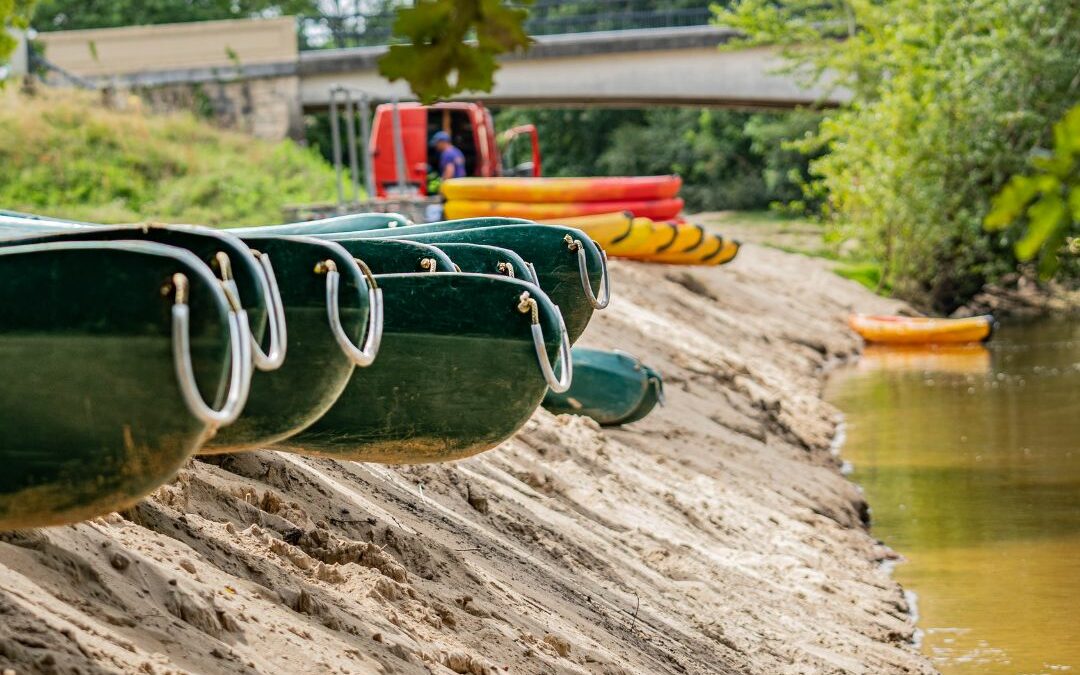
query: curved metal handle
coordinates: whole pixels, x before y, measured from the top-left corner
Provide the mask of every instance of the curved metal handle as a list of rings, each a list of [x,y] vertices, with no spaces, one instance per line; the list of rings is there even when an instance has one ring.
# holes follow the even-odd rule
[[[561,313],[556,306],[560,336],[560,358],[562,366],[560,375],[556,376],[546,352],[546,345],[542,328],[540,325],[538,304],[530,295],[528,291],[524,291],[519,298],[518,310],[523,313],[531,313],[531,331],[539,366],[551,392],[562,393],[569,389],[572,381],[573,371],[570,342]]]
[[[370,366],[377,356],[383,332],[383,300],[382,289],[378,288],[368,266],[357,260],[367,280],[368,296],[368,325],[363,347],[357,347],[346,334],[341,322],[339,297],[340,287],[340,274],[334,261],[329,259],[316,266],[316,273],[325,273],[327,277],[326,297],[329,322],[331,331],[335,339],[345,354],[355,365],[363,367]]]
[[[175,299],[172,311],[172,332],[175,370],[182,397],[193,415],[211,428],[227,425],[235,421],[243,409],[249,394],[252,374],[251,335],[246,314],[243,310],[231,310],[228,315],[230,343],[230,380],[226,399],[220,410],[216,410],[205,403],[195,381],[190,349],[190,310],[187,302],[188,280],[185,275],[178,273],[173,276]]]
[[[601,310],[607,307],[610,301],[610,281],[608,273],[606,252],[600,248],[601,260],[601,270],[600,297],[593,293],[589,277],[587,254],[581,241],[573,238],[567,233],[565,240],[571,252],[577,251],[579,271],[585,293],[591,305],[597,310]]]
[[[263,252],[252,250],[259,263],[264,283],[264,303],[267,309],[269,337],[269,352],[263,351],[258,341],[253,338],[253,359],[255,367],[262,371],[272,371],[281,367],[285,359],[287,348],[287,330],[284,306],[269,255]]]

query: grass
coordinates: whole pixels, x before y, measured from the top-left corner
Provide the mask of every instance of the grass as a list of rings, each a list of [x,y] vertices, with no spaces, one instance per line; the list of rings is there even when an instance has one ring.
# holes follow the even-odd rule
[[[126,222],[149,221],[195,223],[217,226],[280,223],[284,204],[332,200],[334,193],[334,172],[316,153],[288,141],[273,143],[217,129],[190,114],[155,115],[144,112],[135,97],[124,111],[104,108],[94,96],[80,92],[47,92],[30,98],[10,91],[0,94],[0,208],[95,222]]]

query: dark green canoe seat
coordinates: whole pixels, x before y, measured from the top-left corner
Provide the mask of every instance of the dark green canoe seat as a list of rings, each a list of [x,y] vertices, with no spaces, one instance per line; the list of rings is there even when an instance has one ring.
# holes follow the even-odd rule
[[[0,217],[0,238],[17,241],[23,243],[85,240],[143,240],[187,249],[203,260],[221,279],[235,303],[246,310],[256,342],[252,353],[256,367],[261,370],[275,370],[284,362],[287,348],[287,333],[276,277],[269,254],[254,254],[240,239],[230,234],[209,228],[175,225],[128,225],[116,226],[77,224],[43,220],[31,220]]]
[[[549,385],[562,390],[569,384],[569,347],[558,310],[535,285],[502,276],[457,273],[386,275],[375,277],[385,296],[384,344],[373,366],[355,371],[346,389],[327,413],[307,430],[277,446],[294,452],[353,460],[386,463],[425,463],[463,458],[494,447],[521,427],[540,403]],[[563,377],[558,378],[550,364],[563,359]]]
[[[438,247],[452,259],[458,271],[470,273],[497,274],[521,279],[528,282],[537,283],[533,267],[514,251],[504,248],[481,244],[451,243],[441,243]]]
[[[334,403],[345,387],[356,366],[370,366],[378,351],[382,333],[382,295],[371,279],[366,278],[350,253],[336,243],[307,237],[283,237],[268,235],[251,235],[241,232],[244,243],[274,260],[289,337],[289,352],[284,364],[273,372],[255,372],[247,406],[235,423],[221,430],[199,450],[200,454],[213,454],[266,447],[301,432],[321,417]]]
[[[565,393],[548,392],[543,403],[544,407],[555,414],[573,414],[589,416],[603,425],[620,425],[639,420],[648,414],[658,402],[663,402],[662,381],[658,373],[634,357],[623,352],[575,347],[572,352],[574,367],[574,383]]]
[[[72,523],[129,506],[170,479],[214,428],[231,423],[242,409],[251,378],[251,339],[242,310],[233,310],[219,280],[200,259],[188,251],[149,242],[115,241],[67,241],[0,247],[0,448],[0,530]]]
[[[343,246],[356,258],[360,260],[375,274],[383,274],[421,272],[447,272],[455,270],[454,262],[441,250],[431,245],[415,242],[386,239],[361,239],[335,238],[332,240]]]

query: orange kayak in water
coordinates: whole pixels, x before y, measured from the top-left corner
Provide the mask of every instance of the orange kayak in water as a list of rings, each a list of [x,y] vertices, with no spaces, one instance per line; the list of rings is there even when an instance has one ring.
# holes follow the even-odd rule
[[[444,207],[445,219],[450,220],[478,217],[516,217],[539,221],[552,221],[566,218],[630,211],[636,217],[646,217],[656,220],[666,220],[676,217],[683,207],[683,201],[680,197],[654,200],[629,200],[582,202],[561,202],[539,203],[499,201],[448,200]]]
[[[849,325],[868,342],[896,344],[943,343],[967,343],[986,341],[991,335],[994,324],[993,317],[988,315],[959,319],[949,319],[916,317],[852,315],[849,319]]]
[[[668,199],[677,197],[682,181],[678,175],[610,177],[538,177],[458,178],[445,181],[440,190],[449,201],[462,200],[477,201],[541,203],[564,202],[637,201]]]

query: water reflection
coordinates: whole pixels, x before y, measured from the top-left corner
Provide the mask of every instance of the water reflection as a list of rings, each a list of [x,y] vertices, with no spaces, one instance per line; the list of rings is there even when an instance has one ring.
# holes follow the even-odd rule
[[[830,397],[848,416],[848,437],[842,455],[854,465],[853,479],[864,487],[873,510],[874,532],[909,560],[896,571],[899,581],[919,595],[920,626],[925,632],[924,648],[945,673],[1055,673],[1069,667],[1080,673],[1080,463],[1080,323],[1054,322],[1035,325],[1004,327],[990,347],[931,349],[871,349],[862,363],[832,378]]]
[[[883,371],[903,372],[908,371],[970,374],[978,375],[987,373],[991,366],[991,353],[982,343],[955,345],[867,345],[863,355],[855,367],[864,372]]]

